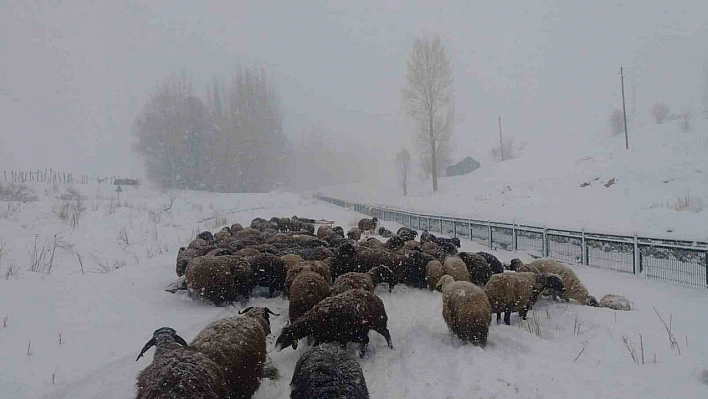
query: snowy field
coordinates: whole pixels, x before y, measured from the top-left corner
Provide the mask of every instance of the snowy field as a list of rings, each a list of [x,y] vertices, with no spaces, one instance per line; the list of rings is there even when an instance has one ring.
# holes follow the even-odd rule
[[[158,326],[171,326],[189,342],[210,321],[234,314],[241,306],[220,308],[163,291],[175,278],[176,251],[202,229],[216,230],[226,223],[249,223],[252,218],[295,215],[333,220],[347,228],[362,216],[338,207],[290,194],[221,194],[188,192],[160,193],[145,188],[125,188],[118,204],[112,186],[76,186],[83,196],[85,210],[79,215],[78,226],[72,227],[72,198],[64,196],[67,186],[35,185],[38,202],[0,202],[0,318],[0,398],[103,399],[134,397],[136,374],[151,362],[153,350],[137,363],[136,355]],[[514,315],[510,326],[492,324],[487,348],[463,346],[449,334],[441,315],[441,294],[397,286],[391,294],[382,286],[377,292],[385,303],[395,350],[388,349],[383,338],[372,331],[369,356],[361,361],[371,398],[708,398],[708,321],[702,315],[708,307],[708,292],[681,288],[622,274],[578,266],[573,267],[592,294],[599,298],[608,293],[623,294],[634,303],[635,310],[624,312],[540,300],[528,321],[520,324]],[[308,346],[277,352],[271,348],[287,316],[287,303],[281,299],[253,298],[251,305],[266,305],[282,315],[271,318],[273,334],[269,338],[270,354],[282,377],[277,381],[264,380],[255,398],[288,398],[289,384],[295,362]],[[678,345],[673,347],[654,307],[668,324]],[[531,259],[523,253],[495,252],[503,262],[515,257]],[[463,250],[478,251],[486,248],[463,241]],[[69,215],[64,221],[59,216],[67,206]],[[395,231],[398,226],[387,222],[383,225]],[[350,344],[349,350],[355,357],[358,348]]]
[[[708,121],[695,117],[690,131],[683,131],[678,120],[658,125],[649,122],[639,123],[631,129],[629,150],[624,149],[624,135],[610,137],[606,133],[578,132],[546,137],[539,135],[534,141],[514,143],[516,158],[502,162],[492,160],[485,148],[456,148],[459,157],[470,155],[481,163],[481,167],[467,175],[441,178],[439,192],[431,194],[431,180],[421,180],[416,165],[411,178],[408,196],[403,196],[393,166],[383,171],[379,183],[370,182],[329,187],[320,190],[323,194],[346,200],[383,205],[419,212],[511,223],[611,234],[648,236],[662,238],[708,241],[708,158]]]

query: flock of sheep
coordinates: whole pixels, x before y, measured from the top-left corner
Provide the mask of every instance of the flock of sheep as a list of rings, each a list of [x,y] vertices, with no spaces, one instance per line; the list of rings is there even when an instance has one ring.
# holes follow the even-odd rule
[[[383,335],[390,349],[394,349],[384,302],[373,292],[376,286],[385,282],[390,290],[397,284],[442,292],[442,316],[450,330],[463,341],[482,346],[486,344],[493,313],[509,325],[511,312],[524,318],[542,293],[592,306],[599,306],[571,269],[555,260],[539,259],[526,264],[515,258],[506,268],[493,254],[461,252],[459,238],[441,238],[424,231],[416,242],[418,231],[403,227],[394,234],[382,227],[377,228],[378,219],[362,219],[346,233],[342,227],[322,224],[315,230],[316,220],[295,217],[289,218],[254,219],[248,228],[235,224],[216,233],[202,232],[185,248],[180,248],[177,258],[176,271],[189,295],[220,305],[238,301],[246,305],[255,287],[265,287],[271,296],[283,295],[289,299],[289,323],[280,331],[275,345],[277,349],[297,348],[299,340],[306,338],[311,347],[297,362],[291,381],[291,398],[369,398],[362,367],[344,349],[349,342],[360,344],[360,357],[366,355],[371,330]],[[266,307],[248,307],[236,315],[209,323],[189,344],[169,327],[158,328],[139,354],[138,359],[152,346],[156,347],[152,363],[138,374],[137,398],[250,398],[258,388],[266,367],[266,338],[271,333],[269,317],[276,314]],[[378,233],[385,241],[368,235]],[[340,345],[321,345],[330,341]]]

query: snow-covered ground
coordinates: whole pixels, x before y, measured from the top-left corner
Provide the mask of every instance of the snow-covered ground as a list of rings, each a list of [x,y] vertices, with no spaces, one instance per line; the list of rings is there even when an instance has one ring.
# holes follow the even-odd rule
[[[112,186],[76,186],[85,197],[85,208],[76,228],[56,216],[67,201],[57,198],[66,192],[66,186],[35,185],[39,201],[26,203],[0,202],[0,236],[3,247],[0,268],[0,398],[18,398],[126,398],[134,396],[136,374],[151,361],[153,350],[137,363],[134,358],[156,328],[170,325],[189,342],[208,322],[235,313],[241,306],[218,308],[163,289],[176,279],[174,271],[177,248],[187,243],[196,232],[235,222],[246,224],[255,217],[302,216],[333,220],[347,228],[361,216],[348,210],[291,194],[221,194],[188,192],[160,193],[146,188],[125,188],[118,205]],[[708,341],[703,339],[708,323],[699,313],[708,307],[708,292],[685,289],[622,274],[578,266],[572,266],[597,299],[608,293],[625,294],[636,308],[627,312],[540,301],[526,324],[513,317],[511,326],[492,324],[487,348],[460,345],[448,332],[441,315],[441,294],[397,286],[391,294],[385,289],[377,290],[387,309],[395,350],[387,349],[384,339],[372,331],[369,356],[361,362],[372,398],[662,398],[666,397],[703,398],[708,395]],[[271,318],[273,334],[269,339],[269,352],[282,377],[277,381],[264,380],[255,398],[286,398],[289,394],[289,382],[296,360],[308,347],[272,351],[276,337],[286,320],[287,303],[281,299],[253,298],[252,305],[266,305],[284,316]],[[35,246],[49,254],[39,263],[41,272],[29,271]],[[654,308],[670,326],[679,348],[670,346],[668,335]],[[522,253],[496,252],[507,263],[512,257],[530,258]],[[463,250],[483,250],[481,246],[463,241]],[[48,267],[56,236],[51,272]],[[386,228],[397,229],[397,225],[385,222]],[[350,344],[350,352],[356,357],[357,349]]]
[[[601,233],[629,235],[637,234],[652,237],[708,241],[708,141],[708,124],[703,118],[694,117],[690,131],[684,132],[679,121],[670,121],[660,125],[648,123],[639,124],[630,130],[630,150],[625,150],[624,135],[609,137],[605,134],[592,135],[588,132],[574,132],[565,136],[541,137],[525,143],[515,143],[517,158],[501,162],[493,161],[484,149],[456,149],[457,154],[470,154],[481,162],[481,168],[465,176],[441,178],[439,191],[431,196],[431,181],[421,181],[414,172],[408,196],[404,196],[392,170],[382,172],[378,183],[371,182],[331,187],[319,190],[324,194],[350,201],[357,201],[390,206],[422,212],[512,223],[522,223],[553,228],[591,231]],[[614,185],[604,186],[614,178]]]

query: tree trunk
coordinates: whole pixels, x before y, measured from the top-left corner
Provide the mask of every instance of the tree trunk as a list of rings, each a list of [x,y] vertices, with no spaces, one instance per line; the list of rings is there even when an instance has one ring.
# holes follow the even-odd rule
[[[433,188],[433,193],[437,192],[438,188],[437,163],[436,142],[433,132],[434,125],[433,124],[433,115],[431,110],[429,113],[429,133],[431,148],[431,169]]]
[[[404,165],[403,178],[403,188],[404,196],[407,196],[407,171],[405,166]]]

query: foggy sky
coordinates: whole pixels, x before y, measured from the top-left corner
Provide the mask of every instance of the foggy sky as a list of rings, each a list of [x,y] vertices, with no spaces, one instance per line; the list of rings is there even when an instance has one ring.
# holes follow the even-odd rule
[[[301,128],[315,122],[346,152],[348,142],[381,147],[381,151],[396,151],[405,146],[413,151],[412,124],[403,111],[400,90],[405,81],[405,63],[416,35],[440,33],[453,60],[457,119],[456,156],[486,154],[497,138],[497,115],[503,116],[505,133],[527,141],[557,135],[597,135],[606,130],[609,111],[620,106],[619,66],[627,68],[628,99],[633,90],[638,114],[646,113],[653,101],[664,100],[676,110],[691,109],[697,114],[702,87],[701,68],[708,59],[708,4],[705,0],[665,1],[438,1],[304,1],[141,1],[4,1],[0,1],[0,169],[52,167],[82,173],[143,177],[142,164],[131,152],[131,127],[148,94],[168,73],[184,69],[194,77],[199,94],[214,75],[226,79],[237,64],[263,64],[272,76],[283,100],[285,132],[293,138]]]

